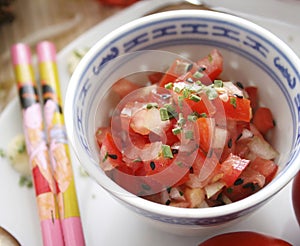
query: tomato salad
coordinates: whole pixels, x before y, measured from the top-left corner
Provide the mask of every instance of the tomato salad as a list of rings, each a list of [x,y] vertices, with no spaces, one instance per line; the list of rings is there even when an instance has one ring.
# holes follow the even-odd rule
[[[270,108],[258,106],[258,89],[253,86],[244,87],[241,82],[223,81],[219,77],[223,70],[223,57],[217,49],[213,49],[207,56],[195,62],[189,62],[179,59],[175,60],[164,74],[160,73],[150,73],[148,78],[151,85],[143,87],[125,78],[115,83],[112,87],[112,91],[118,95],[121,99],[110,120],[110,126],[100,126],[95,135],[100,151],[100,165],[109,177],[129,191],[148,200],[167,205],[179,207],[194,208],[218,206],[234,202],[244,198],[260,190],[272,180],[278,170],[278,166],[275,161],[279,154],[266,139],[270,130],[276,126]]]

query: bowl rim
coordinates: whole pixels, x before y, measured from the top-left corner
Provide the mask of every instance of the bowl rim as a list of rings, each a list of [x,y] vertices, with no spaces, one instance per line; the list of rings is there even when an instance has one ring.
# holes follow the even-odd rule
[[[87,66],[92,60],[97,51],[104,48],[110,41],[132,29],[151,21],[157,21],[163,19],[178,17],[186,17],[201,16],[201,17],[218,19],[225,22],[229,22],[257,33],[269,39],[284,51],[283,53],[293,62],[293,65],[298,67],[300,73],[300,59],[288,45],[268,30],[250,21],[243,18],[224,13],[205,10],[174,10],[165,12],[158,13],[142,17],[125,24],[119,27],[103,37],[94,44],[80,62],[76,68],[69,82],[66,94],[65,105],[65,117],[67,133],[72,147],[78,160],[87,171],[99,184],[103,188],[116,197],[134,207],[159,215],[177,218],[209,218],[229,215],[235,213],[247,210],[260,204],[269,199],[287,185],[293,179],[300,167],[300,160],[298,163],[300,152],[299,150],[292,163],[290,163],[290,167],[286,169],[284,174],[276,178],[276,182],[272,182],[258,192],[242,200],[218,207],[201,208],[201,209],[180,208],[168,206],[152,202],[134,195],[130,193],[115,183],[103,173],[99,172],[97,166],[88,164],[80,160],[89,158],[77,143],[78,141],[73,133],[74,127],[72,117],[73,117],[72,110],[74,106],[72,100],[76,87],[76,81],[80,81]]]

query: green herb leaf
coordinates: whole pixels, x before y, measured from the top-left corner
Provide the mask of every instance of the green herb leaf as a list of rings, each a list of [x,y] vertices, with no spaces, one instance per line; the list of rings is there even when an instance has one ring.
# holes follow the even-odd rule
[[[217,92],[214,88],[210,87],[207,87],[206,89],[206,93],[208,97],[209,100],[213,100],[218,97],[218,93]]]
[[[171,148],[169,145],[162,145],[162,153],[163,157],[168,158],[173,158],[173,156]]]
[[[221,80],[214,80],[214,87],[217,88],[222,88],[223,86],[223,81]]]
[[[238,107],[237,106],[236,102],[236,98],[234,97],[230,97],[230,104],[233,105],[234,108]]]
[[[162,121],[166,121],[169,120],[169,116],[168,111],[167,109],[163,107],[164,108],[160,108],[160,117]]]
[[[185,138],[190,140],[194,139],[194,132],[192,130],[188,130],[186,131],[185,132]]]

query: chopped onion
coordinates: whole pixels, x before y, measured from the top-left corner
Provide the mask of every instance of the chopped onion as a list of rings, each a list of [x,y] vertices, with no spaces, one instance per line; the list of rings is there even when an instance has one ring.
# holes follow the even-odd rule
[[[227,138],[228,133],[227,130],[219,127],[215,127],[214,132],[213,144],[213,148],[223,148],[225,146]]]
[[[209,199],[218,192],[225,186],[225,183],[221,181],[219,181],[208,185],[204,188],[206,193],[207,199]]]
[[[264,139],[263,138],[258,136],[254,136],[248,144],[248,146],[251,152],[264,159],[270,160],[275,158],[277,157],[279,153]]]

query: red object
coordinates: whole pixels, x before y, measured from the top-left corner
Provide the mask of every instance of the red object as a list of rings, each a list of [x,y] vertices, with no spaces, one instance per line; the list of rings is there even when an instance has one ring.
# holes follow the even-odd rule
[[[269,108],[263,107],[261,107],[256,110],[254,115],[253,118],[253,123],[260,133],[265,134],[271,129],[274,127],[274,122],[272,113]]]
[[[299,225],[300,227],[300,173],[299,171],[297,175],[294,179],[292,189],[292,200],[294,211]]]
[[[209,77],[210,81],[211,82],[212,82],[220,75],[223,70],[223,58],[221,54],[217,49],[213,49],[208,56],[205,57],[197,61],[197,66],[198,64],[199,68],[206,69],[202,72],[204,73]]]
[[[214,126],[210,118],[199,118],[198,117],[197,122],[199,133],[199,140],[200,148],[206,153],[208,153],[211,147],[212,141],[214,136],[213,135],[213,128]]]
[[[245,90],[247,93],[249,97],[250,102],[251,100],[251,105],[252,109],[256,109],[258,102],[258,88],[254,86],[248,86],[250,87],[246,87]]]
[[[222,179],[226,184],[227,188],[228,187],[234,184],[234,183],[250,162],[249,160],[243,159],[238,156],[233,154],[229,154],[229,155],[225,161],[221,164],[221,170],[224,174],[222,178]]]
[[[249,167],[253,168],[252,169],[257,171],[264,176],[265,176],[266,180],[266,184],[270,182],[274,177],[276,174],[278,169],[278,165],[273,162],[275,161],[270,160],[266,160],[262,158],[258,157],[257,157],[250,163]]]
[[[290,246],[291,244],[281,239],[270,236],[264,234],[248,231],[242,231],[238,232],[232,232],[219,235],[213,237],[198,245],[201,246],[254,246],[252,245],[259,246]]]
[[[128,6],[138,1],[139,0],[97,0],[101,3],[107,5],[117,6],[124,7]]]
[[[124,97],[133,91],[138,89],[142,87],[138,85],[127,79],[123,78],[119,80],[112,86],[112,88],[111,89],[122,98]]]
[[[232,119],[237,121],[241,121],[250,122],[251,118],[251,113],[250,100],[244,98],[230,97],[228,101],[224,102],[223,103],[224,110],[226,115],[228,119]]]

